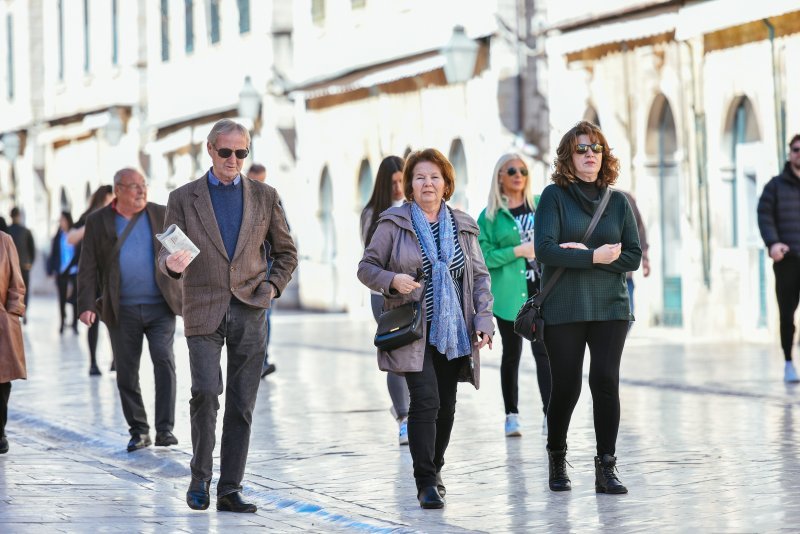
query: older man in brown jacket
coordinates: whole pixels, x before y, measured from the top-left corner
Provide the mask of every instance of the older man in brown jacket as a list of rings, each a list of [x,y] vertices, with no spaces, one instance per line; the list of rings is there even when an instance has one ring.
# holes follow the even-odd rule
[[[7,407],[10,395],[12,380],[27,378],[22,331],[20,321],[25,312],[24,298],[26,291],[15,245],[10,235],[0,231],[0,304],[0,363],[0,455],[9,451],[9,445],[4,432],[7,419]]]
[[[184,291],[183,314],[189,352],[192,381],[190,408],[193,451],[191,466],[192,479],[186,497],[190,509],[203,510],[209,506],[209,488],[212,475],[218,398],[223,390],[220,362],[222,345],[227,345],[226,406],[221,440],[220,473],[217,488],[217,511],[256,512],[256,506],[243,500],[241,494],[252,420],[266,345],[265,311],[286,287],[297,264],[296,252],[275,188],[243,177],[240,170],[249,152],[249,131],[238,123],[226,119],[216,122],[207,138],[207,148],[213,166],[203,177],[173,191],[169,196],[166,225],[176,224],[201,251],[192,264],[189,251],[170,252],[161,249],[159,263],[163,272],[182,281]],[[271,242],[274,261],[268,275],[264,241]]]
[[[131,437],[127,447],[128,453],[151,445],[149,426],[139,384],[139,370],[144,336],[148,341],[148,349],[154,366],[156,399],[156,446],[169,446],[179,443],[173,433],[176,396],[176,377],[173,347],[176,319],[181,307],[181,289],[156,268],[156,259],[160,244],[153,234],[162,230],[166,211],[165,206],[147,202],[147,185],[142,174],[134,169],[126,168],[117,172],[114,177],[115,200],[109,205],[92,213],[87,219],[79,264],[78,283],[78,310],[82,323],[91,326],[99,317],[108,327],[116,366],[118,390]],[[98,309],[98,288],[101,292],[102,309]]]

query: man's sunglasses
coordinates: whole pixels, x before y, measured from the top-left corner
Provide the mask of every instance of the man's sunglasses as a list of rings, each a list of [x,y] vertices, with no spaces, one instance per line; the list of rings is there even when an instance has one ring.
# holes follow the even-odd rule
[[[794,153],[800,152],[800,146],[792,146],[791,148],[791,152]]]
[[[598,154],[603,152],[604,146],[598,143],[591,144],[577,144],[575,151],[578,154],[583,154],[587,153],[590,148],[594,153]]]
[[[249,149],[239,149],[235,150],[228,148],[223,148],[217,149],[215,146],[215,150],[219,156],[225,159],[229,158],[233,154],[235,154],[237,159],[244,160],[249,154]]]
[[[506,170],[506,174],[509,176],[514,176],[518,171],[523,176],[528,176],[528,171],[526,168],[522,168],[518,169],[514,167],[510,167]]]

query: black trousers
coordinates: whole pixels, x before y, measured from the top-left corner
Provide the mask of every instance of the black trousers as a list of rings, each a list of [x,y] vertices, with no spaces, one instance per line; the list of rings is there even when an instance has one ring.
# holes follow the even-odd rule
[[[11,382],[6,382],[4,383],[0,383],[0,437],[5,437],[5,428],[7,421],[7,410],[11,389]]]
[[[545,330],[545,344],[550,357],[552,380],[552,391],[548,414],[548,449],[561,450],[567,446],[567,434],[572,413],[581,393],[583,363],[585,349],[588,344],[591,357],[589,379],[593,402],[593,413],[598,455],[607,454],[614,455],[620,417],[619,384],[619,373],[621,357],[629,325],[627,320],[570,323],[548,326]]]
[[[800,256],[785,256],[783,260],[774,263],[773,268],[775,276],[775,287],[779,311],[780,335],[783,352],[786,361],[792,361],[792,349],[795,330],[794,315],[800,301]]]
[[[436,475],[442,468],[453,425],[457,391],[457,380],[458,372],[463,362],[458,358],[450,361],[434,347],[428,344],[426,338],[426,347],[422,371],[406,373],[405,376],[410,395],[410,405],[408,415],[408,429],[409,445],[417,489],[436,485]]]
[[[76,329],[78,319],[76,302],[77,292],[77,275],[62,273],[56,276],[57,283],[61,324],[62,329],[66,322],[66,307],[67,303],[71,304],[73,308],[73,315],[72,326]]]
[[[513,331],[513,321],[508,321],[495,316],[502,342],[503,348],[500,371],[501,377],[501,385],[506,414],[518,413],[518,385],[519,369],[524,339]],[[543,407],[543,413],[547,414],[551,391],[551,381],[550,364],[546,347],[543,342],[531,342],[531,347],[535,362],[537,374],[537,379]]]
[[[24,297],[24,303],[26,308],[25,317],[27,317],[27,311],[30,293],[31,293],[31,290],[29,282],[30,278],[30,269],[21,269],[21,275],[26,289]]]

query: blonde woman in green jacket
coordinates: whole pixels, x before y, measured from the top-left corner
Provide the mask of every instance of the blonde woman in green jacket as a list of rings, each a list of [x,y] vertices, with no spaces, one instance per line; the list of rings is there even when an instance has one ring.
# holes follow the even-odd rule
[[[519,154],[509,153],[500,157],[494,168],[487,207],[483,210],[478,219],[480,230],[479,242],[491,277],[491,287],[495,302],[494,314],[502,340],[501,385],[505,408],[505,433],[507,437],[521,436],[518,407],[518,373],[524,339],[514,332],[513,323],[519,309],[539,285],[539,269],[535,259],[533,240],[534,214],[535,208],[527,167]],[[542,342],[532,342],[531,346],[536,365],[538,384],[545,416],[543,428],[546,432],[546,416],[549,403],[551,387],[550,366],[546,349]]]

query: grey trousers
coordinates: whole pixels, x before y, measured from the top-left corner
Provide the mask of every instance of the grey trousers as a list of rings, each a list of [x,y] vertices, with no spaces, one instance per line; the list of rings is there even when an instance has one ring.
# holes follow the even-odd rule
[[[158,432],[171,431],[174,427],[176,395],[176,375],[173,348],[176,321],[175,316],[166,303],[141,305],[120,306],[117,326],[108,326],[116,368],[116,376],[122,407],[131,435],[149,433],[149,426],[140,388],[139,375],[140,363],[144,336],[148,341],[148,347],[154,368],[155,384],[155,427]]]
[[[220,456],[220,475],[217,486],[217,497],[240,491],[248,453],[253,411],[260,382],[260,373],[266,347],[265,310],[252,308],[236,301],[231,303],[225,316],[216,331],[210,335],[186,337],[189,350],[192,385],[191,389],[190,413],[193,454],[190,466],[193,479],[209,482],[212,478],[213,460],[217,414],[220,406],[219,397],[223,393],[222,372],[220,364],[222,346],[227,345],[226,393]]]

